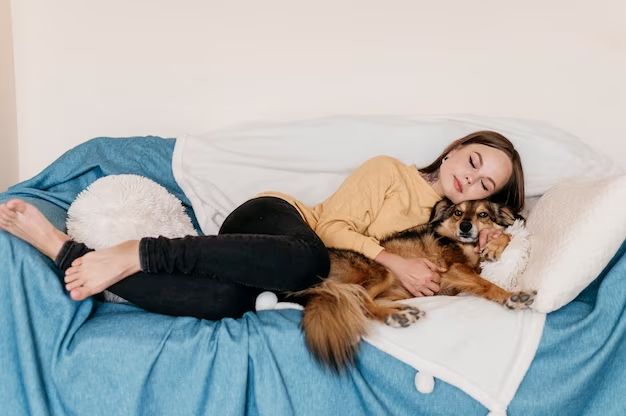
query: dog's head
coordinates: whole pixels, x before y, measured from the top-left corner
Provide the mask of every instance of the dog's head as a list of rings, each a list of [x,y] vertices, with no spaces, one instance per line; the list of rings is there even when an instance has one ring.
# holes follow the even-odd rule
[[[476,243],[481,230],[491,228],[502,229],[512,225],[516,218],[521,218],[513,212],[510,208],[487,200],[465,201],[458,204],[454,204],[445,197],[435,205],[432,210],[429,225],[439,234],[460,242],[467,243]]]

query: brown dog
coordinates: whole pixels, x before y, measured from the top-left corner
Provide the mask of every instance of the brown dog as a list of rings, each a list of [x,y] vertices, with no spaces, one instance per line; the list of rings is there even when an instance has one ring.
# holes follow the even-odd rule
[[[329,277],[317,286],[297,293],[306,296],[307,301],[301,326],[304,332],[307,346],[316,359],[337,372],[352,362],[361,337],[366,331],[368,319],[375,319],[395,327],[407,327],[425,314],[418,309],[396,301],[413,297],[390,271],[375,261],[351,250],[329,249],[331,264]],[[425,258],[446,269],[441,275],[439,295],[473,294],[499,303],[511,309],[525,309],[534,301],[535,292],[523,292],[511,293],[482,278],[479,267],[481,259],[497,260],[511,238],[505,233],[487,243],[481,253],[475,253],[475,248],[480,231],[487,228],[503,229],[513,223],[516,217],[510,209],[486,200],[465,202],[455,205],[446,198],[436,204],[432,211],[428,224],[392,234],[379,242],[386,250],[406,258]]]

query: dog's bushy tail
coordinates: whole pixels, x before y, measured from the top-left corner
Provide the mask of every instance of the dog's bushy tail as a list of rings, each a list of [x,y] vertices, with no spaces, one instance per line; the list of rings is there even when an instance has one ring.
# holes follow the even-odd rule
[[[318,286],[305,290],[308,299],[301,324],[303,329],[307,346],[315,358],[335,372],[339,372],[348,365],[353,363],[354,358],[361,336],[365,334],[368,321],[368,314],[365,306],[369,295],[363,286],[356,284],[335,282],[328,280]]]

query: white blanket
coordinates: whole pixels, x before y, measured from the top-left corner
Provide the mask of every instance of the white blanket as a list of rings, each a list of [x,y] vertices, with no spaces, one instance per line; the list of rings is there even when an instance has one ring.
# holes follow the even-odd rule
[[[430,393],[436,386],[433,377],[444,381],[459,388],[489,409],[492,416],[504,415],[534,357],[542,335],[546,314],[532,311],[511,311],[496,303],[472,296],[435,296],[410,299],[403,302],[417,307],[426,312],[426,316],[408,328],[394,328],[372,321],[365,341],[413,367],[417,370],[415,383],[417,390],[422,393]],[[276,296],[264,291],[257,300],[257,310],[294,308],[301,309],[300,305],[286,302],[276,303]]]

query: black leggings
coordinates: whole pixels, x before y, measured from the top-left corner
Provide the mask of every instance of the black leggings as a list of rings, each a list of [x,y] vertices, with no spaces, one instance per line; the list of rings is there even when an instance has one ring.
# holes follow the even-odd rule
[[[140,239],[139,254],[142,272],[136,273],[109,287],[109,291],[148,311],[177,316],[191,316],[213,320],[225,317],[238,317],[254,308],[256,296],[264,290],[276,291],[282,300],[284,291],[296,291],[312,286],[328,275],[330,266],[328,253],[323,243],[292,205],[282,199],[274,197],[260,197],[249,200],[238,207],[224,220],[218,235],[204,236],[189,236],[182,238],[168,239],[164,237]],[[66,242],[55,260],[56,265],[64,272],[74,260],[93,250],[83,244],[71,241]]]

